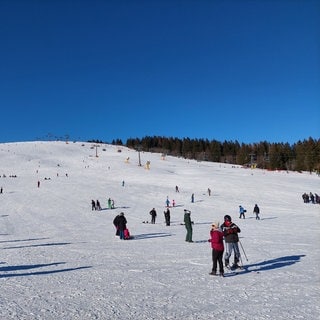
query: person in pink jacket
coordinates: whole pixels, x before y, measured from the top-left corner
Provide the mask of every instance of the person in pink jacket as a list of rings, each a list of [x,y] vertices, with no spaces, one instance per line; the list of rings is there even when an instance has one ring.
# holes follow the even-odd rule
[[[224,277],[223,258],[224,248],[223,237],[223,233],[219,227],[219,222],[214,222],[212,225],[212,230],[211,228],[210,235],[211,239],[207,241],[211,243],[212,251],[212,258],[213,264],[212,271],[209,275],[218,275],[217,272],[217,264],[219,264],[219,271],[220,276]]]

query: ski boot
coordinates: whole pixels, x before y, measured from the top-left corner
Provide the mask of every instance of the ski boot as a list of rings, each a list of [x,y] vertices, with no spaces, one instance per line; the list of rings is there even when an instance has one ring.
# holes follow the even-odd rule
[[[232,264],[231,269],[235,270],[236,269],[240,268],[239,263],[238,265],[239,259],[235,257],[233,265]]]

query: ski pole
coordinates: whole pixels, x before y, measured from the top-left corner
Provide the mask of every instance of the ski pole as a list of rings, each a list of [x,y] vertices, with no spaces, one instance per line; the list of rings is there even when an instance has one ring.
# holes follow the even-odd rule
[[[240,255],[239,259],[240,257],[241,268],[244,268],[244,266],[241,255]]]
[[[248,259],[242,244],[240,240],[239,241],[239,242],[243,251],[245,257],[248,262]]]

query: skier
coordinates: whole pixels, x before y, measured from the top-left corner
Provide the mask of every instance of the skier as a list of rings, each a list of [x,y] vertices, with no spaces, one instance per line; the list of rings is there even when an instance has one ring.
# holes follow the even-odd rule
[[[110,197],[108,200],[108,208],[111,209],[112,207],[112,201]]]
[[[96,200],[96,210],[100,210],[99,211],[101,210],[101,206],[99,200]]]
[[[168,207],[165,212],[164,210],[165,221],[166,223],[166,226],[170,226],[170,211]]]
[[[155,208],[153,208],[149,213],[151,216],[151,224],[155,224],[157,214]]]
[[[304,203],[308,203],[309,201],[309,197],[307,193],[305,193],[302,195],[303,201]]]
[[[315,201],[315,197],[311,191],[310,193],[309,196],[310,194],[310,199],[311,203],[313,203],[314,205]]]
[[[166,206],[169,207],[170,205],[170,201],[168,195],[166,201]]]
[[[213,264],[212,271],[209,275],[217,275],[216,270],[217,272],[217,264],[219,264],[219,268],[220,276],[224,277],[223,258],[224,247],[223,240],[223,234],[220,228],[219,227],[219,222],[215,222],[212,224],[212,228],[210,232],[210,236],[211,238],[207,242],[211,242],[212,252],[212,258]]]
[[[221,226],[224,236],[226,246],[225,259],[225,266],[229,268],[229,260],[233,250],[234,252],[234,262],[232,266],[231,265],[231,269],[241,268],[238,263],[240,262],[241,257],[239,248],[238,244],[239,240],[238,233],[242,232],[241,231],[239,227],[231,221],[231,219],[230,215],[225,215],[224,218],[224,222]]]
[[[192,243],[192,226],[191,215],[191,211],[184,209],[184,221],[187,232],[186,236],[186,240],[184,241]]]
[[[255,212],[256,216],[256,220],[260,220],[259,214],[260,212],[260,210],[257,204],[255,204],[253,211],[254,214]]]
[[[92,211],[95,210],[96,210],[96,205],[94,200],[92,200],[91,203],[92,207]]]
[[[245,220],[245,214],[246,210],[240,205],[239,206],[239,213],[240,215],[239,217],[241,220],[242,216]]]

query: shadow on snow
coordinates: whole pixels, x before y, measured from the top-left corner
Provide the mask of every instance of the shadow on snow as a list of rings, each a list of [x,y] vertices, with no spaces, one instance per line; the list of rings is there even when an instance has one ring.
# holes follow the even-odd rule
[[[38,271],[30,272],[18,273],[0,274],[0,278],[18,277],[21,276],[42,275],[58,273],[63,272],[73,271],[83,269],[91,268],[91,266],[83,266],[85,267],[67,268],[56,270]],[[28,265],[12,266],[0,267],[0,272],[13,272],[23,270],[27,270],[40,268],[53,266],[57,266],[63,264],[65,264],[65,262],[58,262],[56,263],[42,264]]]
[[[256,271],[264,271],[276,269],[289,266],[294,264],[300,261],[302,257],[305,257],[305,255],[296,255],[292,256],[286,256],[278,258],[257,263],[244,266],[247,272]],[[248,268],[255,268],[252,270],[248,270]]]
[[[150,234],[146,234],[134,235],[132,240],[137,240],[153,238],[164,237],[172,236],[172,234],[166,233],[148,233]]]
[[[257,272],[257,273],[265,271],[277,269],[293,265],[294,264],[300,262],[302,257],[305,257],[305,255],[295,255],[291,256],[286,256],[270,260],[268,260],[252,264],[249,264],[244,266],[244,270],[238,272],[241,274],[249,273],[253,272]],[[228,276],[232,276],[237,274],[236,270],[234,273],[226,274]]]
[[[2,248],[5,250],[6,249],[15,249],[28,248],[37,247],[54,246],[58,246],[72,244],[68,242],[62,242],[60,243],[52,243],[36,244],[31,245],[17,246],[6,247]]]
[[[45,237],[43,238],[34,238],[14,240],[6,240],[0,241],[0,243],[16,242],[32,241],[39,240],[45,240],[50,239]]]

